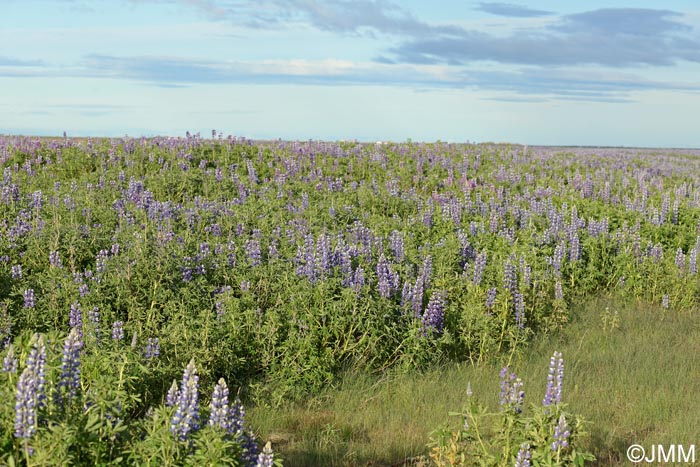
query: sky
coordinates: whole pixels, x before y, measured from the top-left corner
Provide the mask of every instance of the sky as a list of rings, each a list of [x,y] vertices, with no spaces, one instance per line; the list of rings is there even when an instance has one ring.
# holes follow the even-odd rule
[[[209,135],[213,131],[255,139],[398,141],[505,142],[522,144],[665,147],[700,147],[700,2],[683,0],[618,2],[610,1],[525,0],[516,2],[377,0],[0,0],[0,134],[99,136],[182,136],[187,131]]]

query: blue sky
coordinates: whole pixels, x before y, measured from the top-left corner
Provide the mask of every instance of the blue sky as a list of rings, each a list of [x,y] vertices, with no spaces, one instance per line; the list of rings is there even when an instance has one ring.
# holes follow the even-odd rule
[[[188,131],[210,134],[211,129],[252,138],[447,141],[487,141],[540,144],[700,147],[700,3],[680,0],[620,2],[543,0],[523,2],[344,0],[3,0],[0,4],[0,133],[124,136],[181,135]]]

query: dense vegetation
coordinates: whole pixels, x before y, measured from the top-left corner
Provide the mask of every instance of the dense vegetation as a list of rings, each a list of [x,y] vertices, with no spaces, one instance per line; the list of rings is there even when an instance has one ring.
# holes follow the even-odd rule
[[[252,436],[243,425],[242,404],[229,402],[228,390],[250,403],[275,405],[315,393],[352,367],[373,371],[422,368],[440,361],[483,361],[493,356],[510,356],[534,333],[547,333],[567,324],[569,302],[607,289],[676,309],[692,308],[698,297],[697,263],[700,219],[699,158],[692,152],[532,148],[499,145],[322,143],[318,142],[254,142],[246,139],[190,136],[183,138],[88,140],[7,137],[0,140],[0,160],[3,166],[0,241],[0,331],[7,368],[0,381],[4,400],[18,400],[27,391],[39,392],[23,411],[7,404],[0,409],[2,457],[30,463],[43,455],[58,462],[148,464],[269,463],[269,451],[259,455]]]

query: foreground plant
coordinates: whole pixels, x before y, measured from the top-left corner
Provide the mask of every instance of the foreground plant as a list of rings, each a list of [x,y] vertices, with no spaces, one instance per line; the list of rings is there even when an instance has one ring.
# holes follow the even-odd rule
[[[269,442],[261,452],[254,436],[245,425],[245,412],[239,400],[230,405],[227,385],[223,378],[218,381],[207,409],[200,410],[200,392],[198,372],[195,361],[191,360],[185,369],[179,386],[174,382],[164,403],[146,409],[141,392],[145,387],[141,380],[148,378],[150,359],[135,349],[125,346],[112,351],[100,348],[94,340],[89,347],[82,339],[77,328],[73,327],[61,344],[61,336],[55,333],[47,335],[35,334],[28,343],[23,344],[21,336],[5,349],[3,371],[0,376],[0,465],[25,466],[73,465],[218,466],[269,467],[282,464],[275,456]],[[29,347],[22,368],[18,368],[22,349]],[[201,419],[210,421],[202,427]]]
[[[583,429],[584,422],[581,417],[566,411],[566,405],[561,402],[563,386],[564,361],[560,352],[554,352],[550,364],[544,399],[541,404],[532,404],[527,411],[523,410],[524,393],[522,381],[506,367],[501,372],[501,387],[498,411],[492,412],[478,403],[468,390],[469,403],[463,411],[450,414],[462,417],[462,426],[455,431],[448,428],[439,429],[432,435],[430,457],[438,467],[504,467],[508,466],[521,467],[541,466],[554,467],[583,466],[586,462],[595,460],[594,456],[581,448],[580,440],[585,433]]]

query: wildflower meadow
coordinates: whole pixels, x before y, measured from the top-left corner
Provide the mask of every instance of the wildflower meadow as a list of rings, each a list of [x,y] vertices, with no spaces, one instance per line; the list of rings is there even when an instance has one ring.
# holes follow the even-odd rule
[[[498,404],[480,403],[485,396],[469,389],[463,397],[464,408],[441,427],[432,425],[421,446],[425,466],[578,466],[594,462],[586,414],[568,394],[579,382],[569,377],[567,362],[577,354],[549,347],[541,381],[519,379],[513,367],[535,340],[563,332],[572,324],[574,307],[601,293],[658,306],[665,313],[689,313],[696,307],[700,289],[697,254],[700,250],[700,151],[533,147],[500,144],[390,143],[252,140],[213,134],[133,139],[0,137],[0,357],[0,463],[4,465],[285,466],[284,443],[264,437],[245,409],[280,411],[339,386],[346,375],[422,375],[441,365],[498,365],[501,370]],[[620,327],[616,317],[608,313],[603,329]]]

